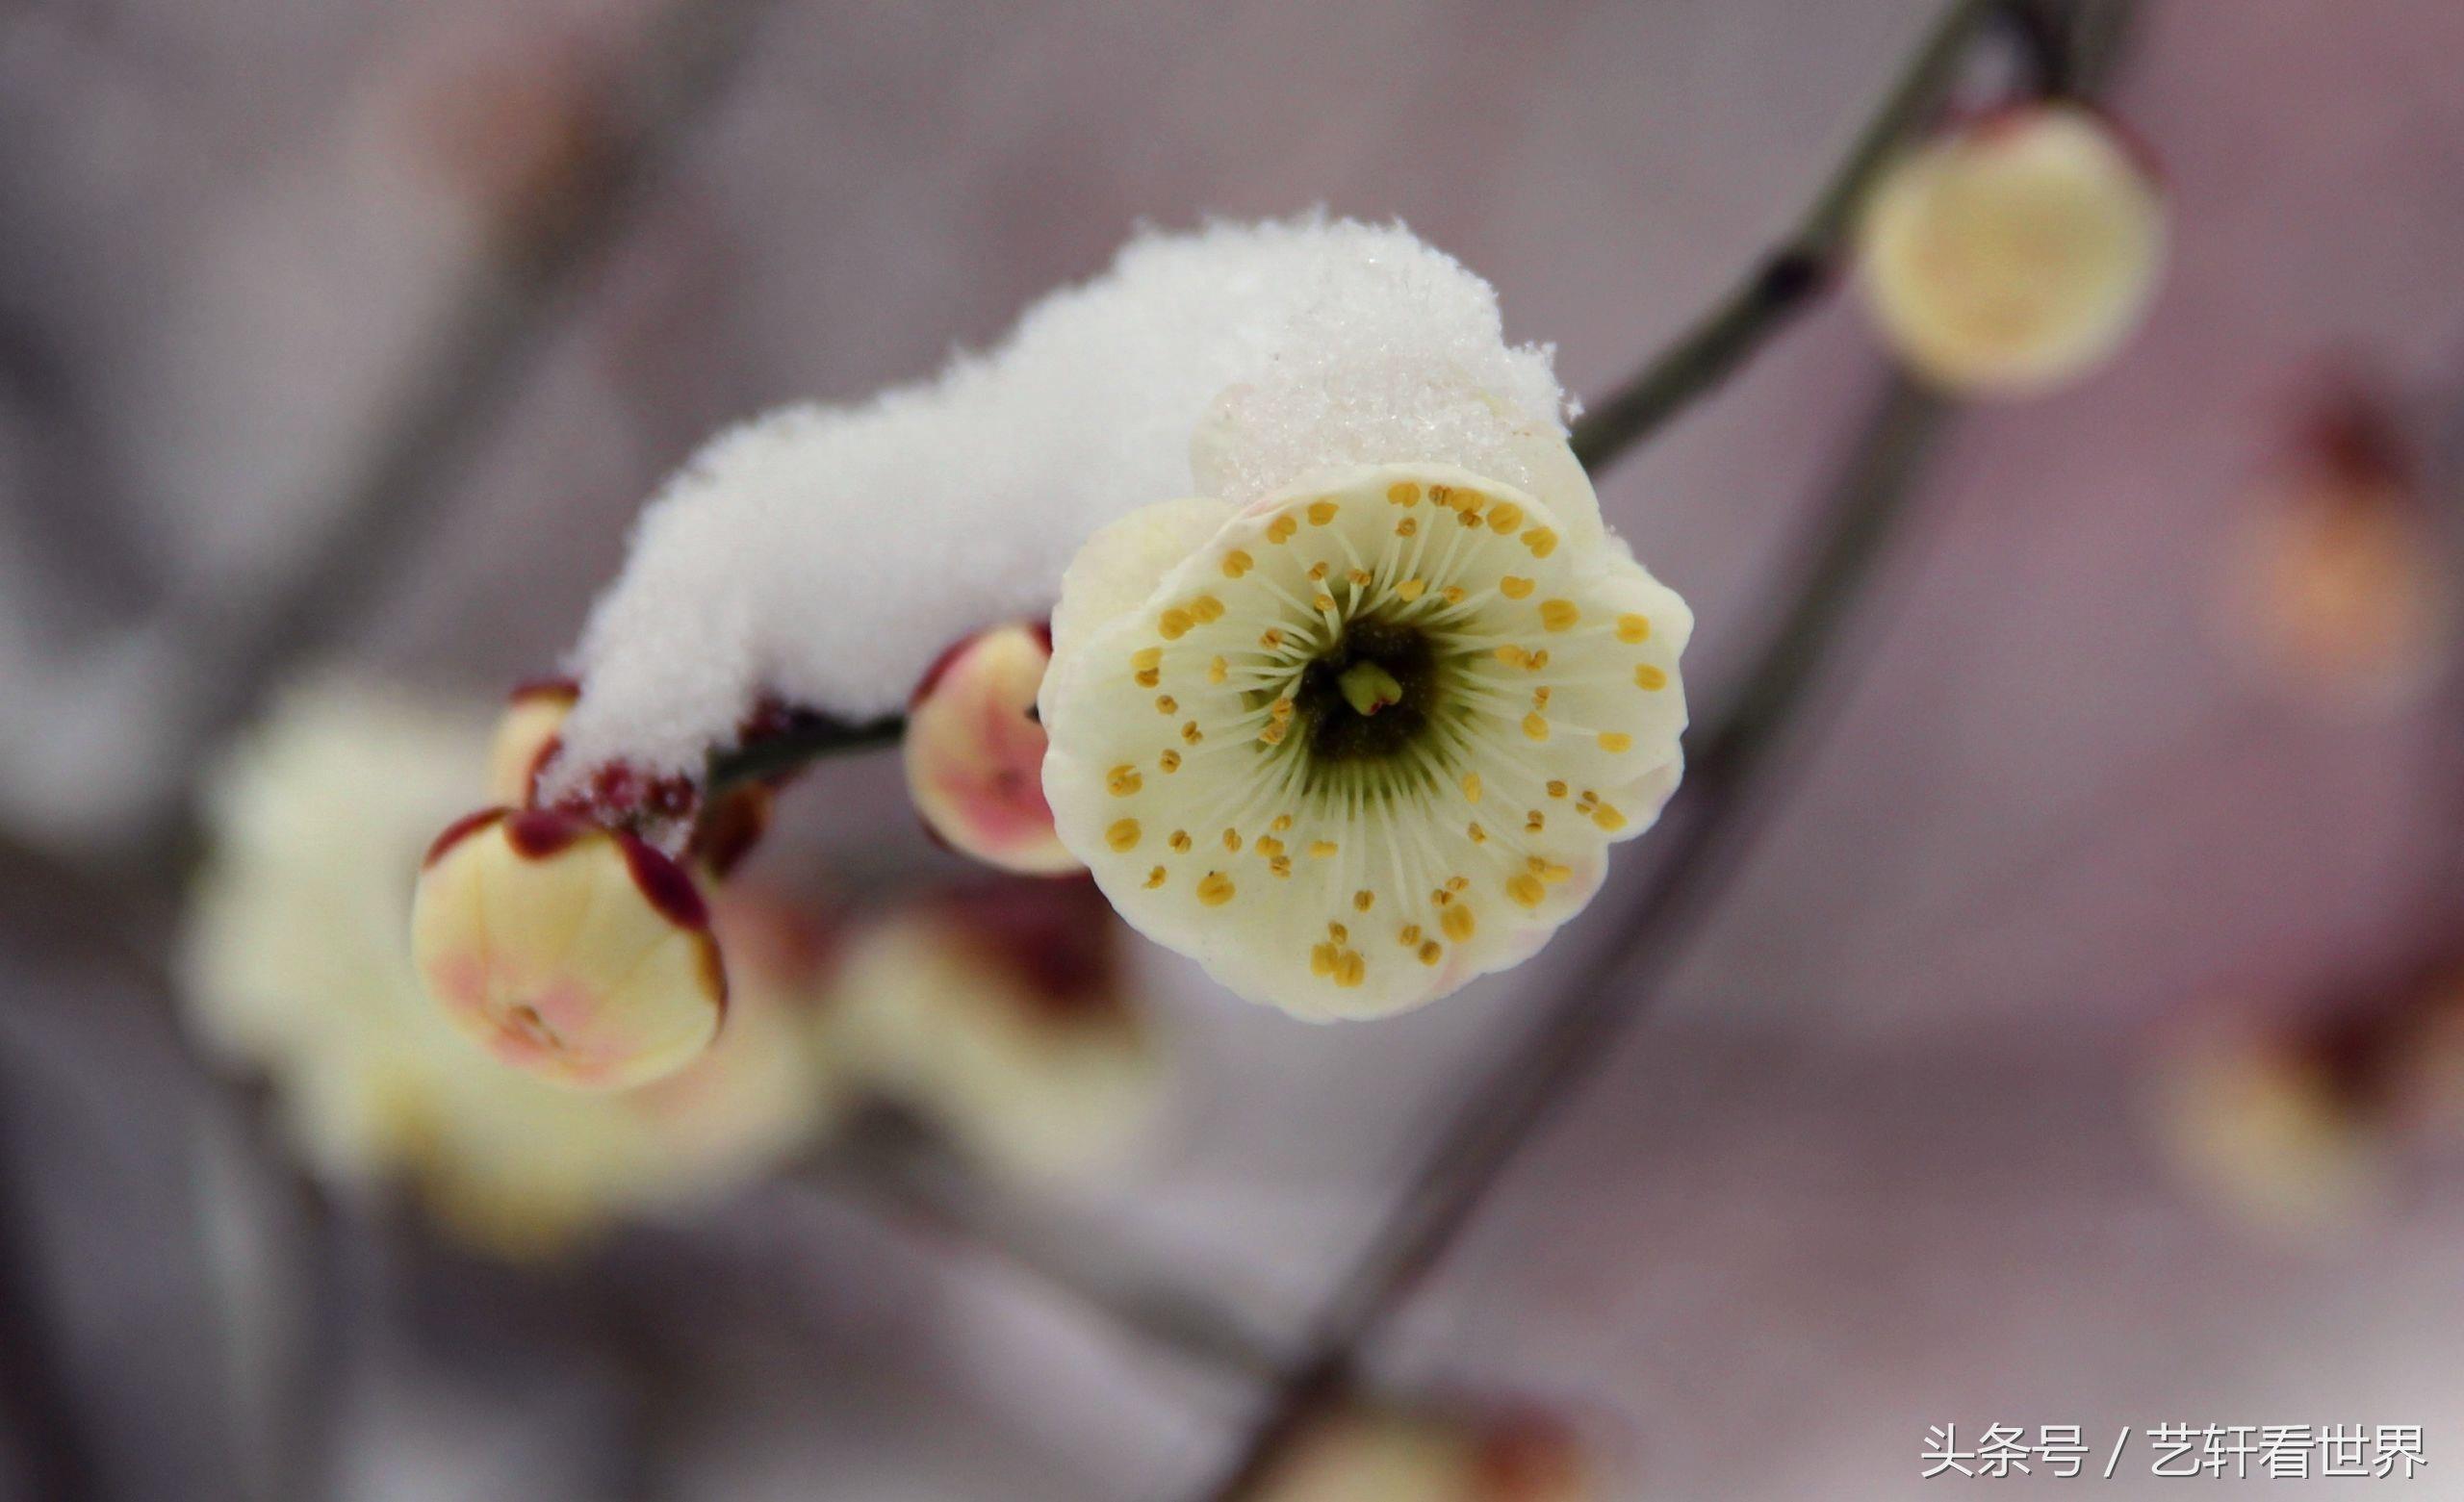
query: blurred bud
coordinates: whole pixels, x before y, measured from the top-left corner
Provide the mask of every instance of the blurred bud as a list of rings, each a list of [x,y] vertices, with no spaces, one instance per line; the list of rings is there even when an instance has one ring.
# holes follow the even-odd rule
[[[1047,737],[1035,715],[1037,697],[1050,655],[1050,636],[1041,626],[1013,624],[986,630],[953,647],[928,675],[912,700],[904,743],[908,782],[915,804],[935,834],[962,853],[1002,869],[1033,876],[1079,871],[1081,864],[1057,839],[1041,782]]]
[[[2451,586],[2437,531],[2412,461],[2385,405],[2354,389],[2331,396],[2303,427],[2296,449],[2260,489],[2226,561],[2218,615],[2223,643],[2239,665],[2272,693],[2335,708],[2382,712],[2404,705],[2433,682],[2451,649]]]
[[[2324,1239],[2382,1213],[2389,1190],[2387,1143],[2380,1114],[2346,1087],[2326,1055],[2295,1034],[2219,1026],[2168,1056],[2159,1087],[2159,1130],[2163,1147],[2186,1182],[2226,1212],[2265,1233],[2303,1240]]]
[[[853,935],[840,972],[836,1005],[824,1014],[828,1049],[871,1092],[909,1107],[983,1164],[1034,1176],[1098,1168],[1120,1158],[1151,1117],[1158,1080],[1156,1051],[1146,1020],[1123,991],[1118,922],[1091,882],[1002,882],[912,904]]]
[[[1563,1427],[1536,1416],[1443,1416],[1349,1407],[1321,1419],[1304,1432],[1283,1462],[1247,1494],[1247,1502],[1580,1502],[1594,1494],[1578,1441]]]
[[[682,1066],[710,1044],[725,1010],[727,981],[702,897],[682,868],[631,835],[558,813],[496,809],[473,816],[446,831],[430,850],[417,887],[412,919],[415,961],[424,986],[451,1021],[498,1058],[545,1080],[580,1089],[618,1089],[653,1081]]]
[[[536,680],[518,687],[511,695],[495,730],[488,752],[486,796],[492,803],[516,808],[531,806],[537,775],[555,748],[557,734],[578,697],[578,686],[569,678]]]
[[[1946,129],[1885,169],[1865,205],[1856,235],[1868,305],[1886,339],[1915,374],[1945,391],[1969,395],[2031,395],[2072,381],[2111,355],[2137,327],[2160,272],[2165,236],[2164,199],[2143,159],[2106,118],[2075,103],[2017,105]]]

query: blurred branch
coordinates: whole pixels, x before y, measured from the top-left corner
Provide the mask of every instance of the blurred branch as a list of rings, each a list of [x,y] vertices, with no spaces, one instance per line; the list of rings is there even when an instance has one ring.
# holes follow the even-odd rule
[[[926,1133],[900,1124],[888,1128],[877,1119],[866,1122],[847,1146],[826,1157],[808,1182],[825,1192],[951,1240],[962,1250],[988,1254],[1022,1275],[1159,1347],[1254,1380],[1270,1380],[1281,1367],[1281,1354],[1266,1337],[1233,1314],[1214,1296],[1171,1284],[1106,1247],[1102,1238],[1058,1222],[1048,1209],[1031,1209],[987,1184]]]
[[[1574,452],[1588,469],[1611,463],[1720,383],[1814,299],[1834,278],[1835,259],[1868,186],[1902,138],[1939,105],[1991,0],[1951,0],[1790,235],[1671,346],[1575,423]]]
[[[463,471],[525,381],[548,334],[666,177],[695,122],[722,96],[774,0],[679,0],[663,9],[637,48],[647,66],[627,88],[639,102],[627,130],[580,159],[572,176],[558,186],[551,211],[521,217],[507,228],[499,257],[439,335],[437,355],[419,375],[323,533],[295,564],[292,586],[264,608],[222,622],[194,675],[213,688],[189,733],[195,743],[210,741],[243,718],[282,667],[309,655],[378,592],[387,565],[434,516],[433,501]]]
[[[0,1140],[0,1489],[13,1472],[27,1485],[27,1495],[58,1502],[79,1502],[101,1495],[96,1453],[64,1365],[64,1341],[45,1314],[57,1306],[45,1299],[41,1248],[30,1233],[31,1208],[23,1204],[16,1164],[5,1140]],[[13,1125],[0,1111],[0,1128]]]

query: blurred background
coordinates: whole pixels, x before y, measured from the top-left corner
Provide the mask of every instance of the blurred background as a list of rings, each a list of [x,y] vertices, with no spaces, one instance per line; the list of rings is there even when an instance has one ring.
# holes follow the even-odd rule
[[[1205,1495],[1244,1450],[1267,1392],[1476,1077],[1604,941],[1655,842],[1632,846],[1605,899],[1537,962],[1395,1022],[1316,1029],[1242,1003],[1068,901],[989,890],[918,830],[890,755],[831,763],[784,799],[735,921],[781,1041],[754,1073],[625,1115],[460,1095],[398,1007],[398,906],[424,833],[457,812],[505,687],[557,667],[646,494],[715,426],[787,399],[852,399],[992,339],[1043,289],[1097,270],[1133,227],[1308,209],[1403,220],[1498,284],[1510,338],[1554,340],[1568,388],[1600,394],[1669,341],[1791,227],[1933,18],[1932,0],[975,6],[778,0],[16,0],[0,23],[0,1490],[30,1498],[1163,1498]],[[2454,987],[2464,779],[2449,598],[2464,420],[2464,12],[2443,0],[2156,0],[2131,17],[2108,103],[2161,164],[2173,232],[2166,278],[2141,336],[2085,383],[2044,399],[1954,410],[1776,768],[1750,790],[1753,840],[1716,896],[1656,940],[1644,1020],[1565,1094],[1359,1357],[1356,1402],[1477,1450],[1490,1490],[1336,1486],[1310,1496],[1538,1496],[1574,1461],[1600,1497],[1883,1497],[1915,1492],[1930,1427],[2080,1423],[2098,1455],[2123,1424],[2423,1424],[2426,1495],[2462,1495],[2464,1195],[2449,1124],[2464,1075]],[[1694,606],[1697,717],[1731,700],[1888,362],[1848,288],[1600,482],[1610,520]],[[2111,1492],[2153,1487],[2136,1439]]]

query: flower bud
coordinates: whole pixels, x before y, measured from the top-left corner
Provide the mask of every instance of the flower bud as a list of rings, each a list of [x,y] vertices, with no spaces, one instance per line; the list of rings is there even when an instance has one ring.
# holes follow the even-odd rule
[[[2170,1052],[2165,1059],[2158,1104],[2160,1143],[2191,1188],[2251,1229],[2296,1241],[2320,1241],[2374,1217],[2389,1198],[2389,1133],[2373,1092],[2356,1088],[2352,1060],[2324,1034],[2218,1022]]]
[[[2410,455],[2384,409],[2367,397],[2349,394],[2334,399],[2305,425],[2297,449],[2258,491],[2226,558],[2217,616],[2220,645],[2249,677],[2277,697],[2344,711],[2388,712],[2411,701],[2434,681],[2452,650],[2452,587],[2441,543]]]
[[[1580,1502],[1594,1494],[1578,1441],[1562,1426],[1543,1416],[1430,1413],[1350,1407],[1338,1410],[1306,1428],[1286,1457],[1245,1496],[1248,1502]]]
[[[826,1050],[865,1087],[922,1117],[981,1164],[1033,1178],[1099,1168],[1123,1156],[1151,1117],[1160,1067],[1150,1027],[1123,987],[1118,924],[1091,881],[1005,882],[913,903],[851,938],[834,1005],[822,1015]]]
[[[550,1082],[583,1089],[620,1089],[657,1079],[682,1066],[710,1044],[725,1011],[727,980],[702,898],[684,870],[636,837],[561,813],[499,809],[475,814],[447,830],[431,848],[418,884],[412,920],[415,961],[424,989],[456,1026],[498,1058]]]
[[[1047,736],[1036,716],[1037,696],[1051,654],[1049,634],[1040,626],[1012,624],[981,632],[953,648],[928,675],[912,700],[904,745],[905,764],[912,801],[934,833],[958,851],[1004,870],[1032,875],[1055,875],[1078,870],[1082,865],[1057,838],[1041,781]]]
[[[1915,374],[1945,391],[1971,395],[2031,395],[2072,381],[2111,355],[2136,328],[2159,275],[2165,236],[2163,196],[2143,158],[2107,119],[2074,103],[2018,105],[1948,129],[1886,168],[1866,202],[1856,235],[1867,303],[1883,335]]]
[[[555,748],[558,732],[578,697],[578,686],[567,678],[542,679],[520,686],[510,695],[488,750],[486,797],[499,805],[518,808],[530,806],[537,775]]]

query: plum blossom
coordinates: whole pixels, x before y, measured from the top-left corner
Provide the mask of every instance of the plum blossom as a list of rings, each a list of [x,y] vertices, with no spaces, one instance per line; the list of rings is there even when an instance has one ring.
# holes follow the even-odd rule
[[[1326,470],[1247,504],[1176,502],[1099,533],[1066,576],[1040,706],[1051,743],[1043,778],[1059,832],[1132,925],[1199,960],[1230,989],[1311,1019],[1375,1016],[1415,1006],[1527,956],[1595,893],[1609,845],[1647,828],[1679,780],[1685,712],[1677,665],[1692,626],[1685,605],[1600,527],[1590,490],[1570,459],[1545,496],[1443,463],[1391,463]]]

